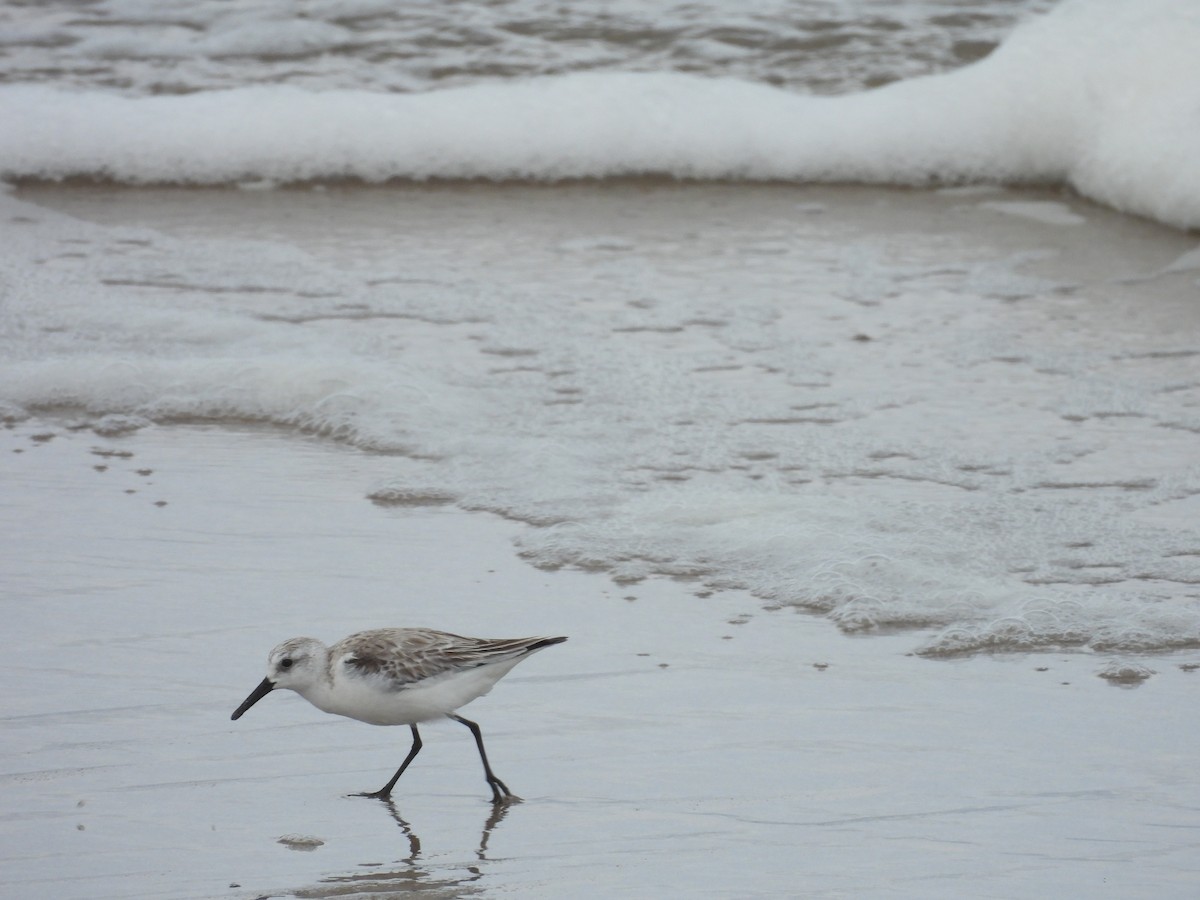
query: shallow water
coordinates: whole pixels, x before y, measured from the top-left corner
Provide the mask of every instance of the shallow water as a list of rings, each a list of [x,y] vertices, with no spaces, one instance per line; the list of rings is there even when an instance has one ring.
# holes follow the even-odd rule
[[[933,625],[936,636],[912,642],[923,653],[1084,645],[1106,650],[1153,650],[1199,643],[1196,433],[1200,376],[1190,239],[1056,194],[636,184],[256,192],[41,189],[21,194],[44,207],[10,207],[8,231],[25,281],[9,313],[7,397],[26,406],[64,405],[154,419],[241,418],[315,431],[391,456],[388,473],[363,489],[381,502],[486,510],[526,524],[517,547],[534,566],[603,570],[621,584],[660,574],[693,578],[700,593],[738,587],[770,602],[821,611],[848,632]],[[44,208],[59,208],[100,224],[64,219]]]
[[[1131,691],[1097,678],[1112,658],[1088,653],[991,656],[936,662],[907,654],[911,634],[853,641],[792,610],[764,611],[746,595],[728,591],[702,599],[667,579],[620,587],[590,573],[535,571],[510,553],[520,525],[458,510],[371,505],[358,489],[387,470],[387,458],[260,428],[172,426],[108,437],[64,420],[36,420],[0,430],[3,613],[9,644],[0,666],[7,689],[0,703],[0,892],[3,896],[209,898],[383,896],[638,896],[679,893],[720,896],[1001,897],[1191,897],[1196,871],[1194,744],[1195,651],[1152,659],[1157,675]],[[262,675],[269,647],[297,632],[333,639],[353,630],[387,624],[429,624],[484,636],[561,631],[572,638],[524,664],[468,711],[483,727],[493,767],[526,801],[495,814],[468,734],[455,723],[423,729],[426,747],[398,787],[395,808],[345,794],[379,786],[407,751],[407,729],[384,729],[323,715],[294,695],[270,696],[236,723],[228,715]]]
[[[1192,897],[1197,873],[1194,698],[1200,642],[1200,255],[1191,229],[1200,226],[1196,125],[1200,12],[1187,0],[629,4],[303,2],[101,2],[0,5],[0,120],[0,176],[23,185],[0,199],[0,613],[9,642],[0,669],[0,894],[17,897],[518,896]],[[478,635],[570,634],[468,710],[483,725],[494,767],[527,801],[497,816],[462,728],[433,729],[393,808],[343,795],[380,785],[407,750],[407,735],[323,716],[297,698],[272,697],[235,724],[228,718],[281,638],[418,624]],[[920,191],[813,182],[919,185]]]

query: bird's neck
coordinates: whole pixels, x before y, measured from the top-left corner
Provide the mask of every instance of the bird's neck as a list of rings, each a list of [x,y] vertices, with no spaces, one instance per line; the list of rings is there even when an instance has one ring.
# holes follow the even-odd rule
[[[301,688],[295,688],[297,692],[309,702],[323,711],[330,712],[330,707],[333,703],[333,682],[330,670],[328,654],[318,661],[317,671],[321,674]]]

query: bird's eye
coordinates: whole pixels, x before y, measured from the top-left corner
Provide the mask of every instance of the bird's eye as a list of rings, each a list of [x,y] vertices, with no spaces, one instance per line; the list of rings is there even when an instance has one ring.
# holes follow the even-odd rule
[[[290,658],[284,658],[280,663],[280,667],[283,669],[290,669],[293,665],[293,660]]]

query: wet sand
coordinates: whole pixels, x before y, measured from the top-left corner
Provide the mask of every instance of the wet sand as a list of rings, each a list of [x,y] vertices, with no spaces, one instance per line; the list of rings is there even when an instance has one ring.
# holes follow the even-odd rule
[[[735,591],[696,597],[694,584],[659,580],[619,587],[600,574],[536,571],[514,555],[515,523],[450,507],[379,506],[364,497],[388,460],[319,440],[233,425],[156,426],[125,436],[103,437],[66,417],[12,423],[0,435],[4,653],[0,794],[0,895],[11,898],[509,896],[1090,897],[1191,897],[1200,874],[1200,792],[1195,777],[1197,652],[1144,659],[1158,674],[1134,689],[1098,678],[1108,659],[1080,652],[933,660],[912,656],[913,632],[848,638],[819,617],[769,608]],[[482,635],[568,634],[571,640],[528,661],[467,712],[483,726],[494,768],[525,801],[495,812],[468,734],[454,723],[426,728],[426,748],[397,788],[395,807],[346,794],[380,786],[407,752],[407,730],[376,728],[322,714],[294,695],[271,696],[235,724],[228,714],[261,678],[266,651],[282,638],[304,633],[330,640],[362,627],[417,624]]]
[[[1195,778],[1200,650],[1130,658],[1076,651],[922,659],[920,629],[848,637],[823,618],[684,580],[652,579],[620,586],[601,573],[538,570],[520,559],[514,541],[532,527],[447,505],[378,505],[367,495],[394,475],[394,458],[278,430],[230,422],[157,425],[118,435],[98,434],[82,416],[59,411],[0,430],[0,611],[7,639],[0,665],[0,897],[224,898],[356,896],[1086,898],[1192,898],[1200,873],[1200,791]],[[402,203],[382,191],[143,191],[74,187],[22,189],[21,198],[104,223],[151,227],[180,238],[263,235],[332,261],[387,254],[399,227],[431,271],[469,241],[474,266],[505,268],[523,237],[491,241],[519,208],[531,251],[507,272],[516,281],[557,257],[543,248],[591,234],[581,253],[605,253],[604,234],[639,234],[704,213],[716,246],[726,232],[754,236],[728,266],[754,276],[756,261],[792,251],[771,217],[811,213],[813,233],[876,235],[883,261],[895,242],[928,253],[927,270],[964,223],[1006,265],[978,272],[1004,312],[979,319],[981,333],[997,323],[1090,346],[1120,338],[1130,359],[1162,379],[1190,361],[1158,354],[1165,336],[1197,332],[1196,265],[1169,270],[1197,239],[1047,192],[973,190],[923,193],[851,188],[622,186],[407,188]],[[360,628],[418,624],[482,636],[569,634],[570,641],[534,657],[464,712],[482,725],[494,769],[525,802],[493,810],[470,735],[453,722],[424,729],[426,748],[397,788],[394,807],[347,794],[380,787],[408,751],[408,733],[325,716],[293,694],[270,696],[235,724],[228,715],[261,678],[268,649],[299,633],[331,641]],[[886,331],[891,311],[870,304],[872,258],[863,259],[861,311],[821,320],[832,341]],[[1159,524],[1186,526],[1195,499],[1153,508]],[[1181,452],[1191,432],[1156,430],[1160,456]],[[922,322],[960,314],[951,295],[921,309]],[[1136,446],[1137,424],[1120,418],[1121,446]],[[743,224],[725,205],[732,199],[762,217]],[[1087,283],[1087,305],[1051,286]],[[1049,295],[1049,302],[1021,305],[1022,291]],[[1100,678],[1127,665],[1130,681]]]

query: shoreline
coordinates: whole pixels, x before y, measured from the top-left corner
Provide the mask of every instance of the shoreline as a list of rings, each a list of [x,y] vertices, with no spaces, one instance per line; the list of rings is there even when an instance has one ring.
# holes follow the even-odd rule
[[[4,610],[15,645],[6,660],[4,835],[6,891],[48,890],[61,897],[335,896],[350,883],[366,897],[398,890],[436,897],[482,891],[609,896],[670,889],[761,897],[802,888],[808,896],[962,896],[1039,896],[1049,892],[1116,898],[1151,889],[1159,897],[1187,897],[1195,861],[1192,702],[1200,675],[1179,667],[1200,660],[1197,652],[1177,654],[1136,691],[1113,687],[1096,676],[1101,660],[1090,654],[1018,654],[931,661],[912,656],[913,634],[848,637],[817,617],[762,606],[736,591],[699,598],[688,585],[659,579],[621,587],[594,573],[534,570],[513,553],[514,523],[444,507],[382,507],[365,500],[367,486],[388,460],[326,442],[215,425],[159,427],[112,439],[32,420],[5,429],[0,451],[13,486],[3,516],[8,594]],[[494,822],[469,741],[450,728],[428,728],[428,749],[397,791],[397,814],[345,794],[380,780],[403,752],[404,735],[322,715],[297,698],[273,698],[235,725],[228,713],[259,677],[266,650],[295,630],[332,639],[364,626],[420,624],[477,634],[564,633],[566,652],[542,654],[470,709],[484,729],[494,767],[525,800]]]
[[[586,564],[598,554],[623,577],[710,572],[715,586],[744,586],[775,602],[833,611],[844,629],[968,625],[956,641],[932,640],[930,653],[956,653],[1005,643],[1007,634],[986,628],[1034,609],[1027,646],[1051,646],[1098,634],[1126,609],[1165,646],[1200,642],[1194,587],[1194,340],[1197,330],[1195,242],[1180,234],[1042,191],[614,186],[548,188],[523,186],[281,192],[66,189],[28,194],[10,228],[32,285],[13,307],[11,381],[10,399],[34,406],[70,399],[99,410],[144,411],[157,421],[244,419],[277,422],[407,458],[380,495],[414,490],[532,523],[576,521],[577,529],[528,532],[521,551],[543,566]],[[1114,601],[1094,619],[1076,620],[1070,611],[1090,592]],[[752,549],[755,517],[789,544]],[[858,563],[866,557],[897,561],[879,574]],[[1163,603],[1192,614],[1186,623],[1163,618]],[[725,530],[705,518],[728,502]],[[77,321],[98,334],[76,340]],[[915,511],[928,534],[909,528]]]
[[[931,630],[886,628],[848,636],[832,618],[695,581],[657,577],[620,585],[608,573],[536,568],[520,556],[550,530],[459,508],[429,464],[271,425],[224,419],[146,425],[106,436],[68,415],[9,422],[0,433],[0,566],[9,650],[1,664],[0,894],[89,898],[232,898],[426,895],[621,896],[996,897],[1191,898],[1200,861],[1194,767],[1200,649],[1144,654],[1051,649],[929,658],[914,654]],[[1111,359],[1132,392],[1144,380],[1183,385],[1189,336],[1195,333],[1195,267],[1171,268],[1196,248],[1194,237],[1042,192],[810,188],[518,187],[300,192],[20,189],[16,198],[102,225],[100,236],[66,227],[38,233],[65,239],[44,268],[68,285],[137,278],[136,292],[163,301],[162,350],[136,357],[151,373],[161,355],[225,354],[223,329],[208,347],[210,322],[188,318],[191,308],[234,306],[237,336],[262,313],[291,315],[272,335],[324,328],[348,342],[383,340],[391,315],[442,312],[435,303],[370,307],[380,318],[338,318],[340,298],[322,300],[293,268],[302,258],[336,295],[343,264],[418,286],[448,270],[448,315],[404,321],[405,371],[414,375],[450,359],[500,401],[542,376],[508,352],[534,346],[522,322],[490,331],[480,324],[475,279],[509,298],[532,275],[555,268],[543,291],[593,292],[596,270],[616,277],[603,309],[639,331],[597,333],[667,357],[701,347],[728,382],[753,399],[763,377],[734,341],[710,347],[712,325],[676,342],[691,309],[651,313],[622,303],[646,275],[638,260],[677,263],[679,292],[697,283],[712,252],[733,248],[718,266],[768,279],[760,290],[791,297],[804,272],[818,279],[810,340],[824,365],[871,347],[843,376],[854,382],[871,359],[904,363],[936,332],[929,407],[938,411],[937,378],[992,372],[1010,378],[1022,335],[1035,335],[1044,355],[1019,367],[1024,386],[1044,387],[1063,340],[1084,358]],[[428,747],[397,787],[395,810],[347,794],[376,787],[401,761],[408,733],[324,716],[297,697],[270,697],[235,724],[228,715],[261,677],[266,653],[281,640],[305,632],[328,641],[367,627],[421,625],[473,635],[566,634],[570,640],[524,665],[464,712],[482,726],[493,768],[525,800],[495,817],[472,745],[459,726],[422,730]],[[1047,502],[1093,502],[1063,485],[1170,468],[1188,436],[1121,413],[1122,393],[1072,395],[1030,419],[1084,461],[1054,470]],[[980,495],[938,482],[936,466],[878,478],[879,460],[855,478],[830,481],[832,500],[860,490],[886,504]],[[1187,532],[1196,498],[1141,505],[1134,524]],[[237,250],[260,239],[298,250],[261,276],[254,254],[205,257],[210,240]],[[874,409],[892,427],[862,438],[874,450],[907,433],[902,406]],[[853,403],[837,425],[794,424],[796,438],[818,440],[861,422]],[[997,327],[1013,331],[1009,345],[959,358],[963,341],[992,341]],[[996,415],[979,419],[997,443],[1015,442]],[[856,267],[885,274],[862,282],[830,276]],[[1144,494],[1109,484],[1115,508]],[[114,300],[111,329],[136,324]],[[371,503],[399,485],[408,504]],[[775,431],[743,449],[779,450]],[[939,280],[948,259],[966,286]],[[929,290],[903,288],[915,269]],[[913,295],[883,304],[895,284]],[[866,255],[838,256],[853,241]],[[62,315],[91,314],[85,301]]]

